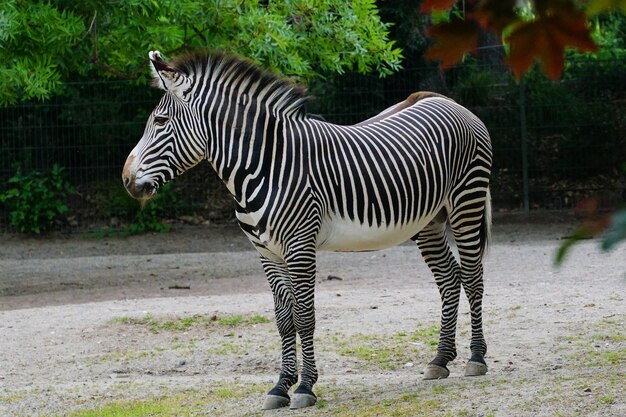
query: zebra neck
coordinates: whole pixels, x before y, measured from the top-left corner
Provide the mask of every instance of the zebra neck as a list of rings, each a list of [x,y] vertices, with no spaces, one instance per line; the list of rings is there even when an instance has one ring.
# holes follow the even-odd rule
[[[267,196],[271,187],[276,185],[278,172],[284,165],[284,161],[291,158],[295,151],[292,141],[285,139],[293,136],[286,130],[285,122],[266,111],[262,111],[258,116],[250,115],[233,119],[224,123],[225,128],[218,145],[209,157],[209,161],[239,205],[246,210],[255,210]]]

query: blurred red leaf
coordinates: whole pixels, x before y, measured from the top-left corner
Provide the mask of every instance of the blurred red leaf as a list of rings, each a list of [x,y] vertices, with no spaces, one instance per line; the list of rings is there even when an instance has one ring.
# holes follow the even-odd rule
[[[605,212],[601,212],[601,203],[598,197],[589,197],[579,201],[576,205],[575,210],[576,214],[583,217],[582,225],[592,236],[596,236],[605,231],[610,223],[611,217]]]
[[[475,11],[469,14],[469,17],[476,20],[483,28],[491,29],[499,33],[506,27],[520,19],[515,12],[516,0],[482,0]]]
[[[533,21],[524,23],[517,26],[506,39],[510,46],[510,53],[508,59],[509,65],[518,79],[531,65],[536,57],[541,63],[544,71],[549,78],[558,79],[562,72],[564,64],[564,51],[566,47],[574,47],[582,51],[596,51],[596,46],[590,36],[585,15],[582,11],[573,10],[562,10],[542,16]]]
[[[478,28],[472,21],[456,20],[452,21],[433,25],[429,30],[429,35],[435,38],[435,42],[429,49],[426,54],[426,58],[433,60],[439,60],[443,68],[449,67],[459,62],[468,51],[475,51],[478,38]]]
[[[454,4],[456,0],[424,0],[420,8],[420,13],[429,13],[433,10],[445,10],[451,8]]]

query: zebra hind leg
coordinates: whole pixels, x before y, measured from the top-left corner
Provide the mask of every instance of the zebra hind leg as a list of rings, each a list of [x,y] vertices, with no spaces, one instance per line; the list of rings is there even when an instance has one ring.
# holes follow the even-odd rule
[[[281,371],[278,382],[267,394],[263,406],[263,410],[282,408],[290,405],[289,389],[298,382],[296,347],[296,331],[293,319],[293,294],[286,265],[273,262],[265,258],[261,258],[262,263],[272,291],[274,299],[276,322],[282,343],[282,356]]]
[[[466,366],[465,376],[477,376],[487,374],[487,365],[484,358],[487,348],[483,332],[482,313],[482,301],[484,292],[482,259],[488,238],[489,202],[482,202],[474,193],[472,201],[468,198],[465,204],[461,203],[450,216],[450,225],[454,235],[458,250],[461,267],[460,279],[469,302],[471,317],[471,325],[472,333],[470,345],[471,356]]]
[[[450,374],[446,364],[454,359],[457,355],[455,341],[461,285],[459,278],[460,268],[453,255],[447,242],[446,233],[445,217],[435,219],[414,238],[417,242],[418,246],[425,261],[433,274],[440,293],[442,305],[440,337],[436,356],[427,366],[424,373],[424,379],[438,379],[445,378]]]

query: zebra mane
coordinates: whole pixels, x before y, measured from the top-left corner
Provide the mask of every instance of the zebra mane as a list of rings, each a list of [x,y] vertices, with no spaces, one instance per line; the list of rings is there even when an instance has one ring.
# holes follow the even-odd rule
[[[264,100],[277,111],[301,116],[306,113],[305,106],[310,97],[307,93],[306,88],[288,79],[263,69],[252,61],[227,53],[211,51],[195,51],[175,58],[170,64],[176,70],[194,79],[194,83],[208,78],[213,82],[219,83],[244,77],[248,78],[248,86],[257,85],[256,89],[245,91],[252,98],[262,90],[267,90]]]

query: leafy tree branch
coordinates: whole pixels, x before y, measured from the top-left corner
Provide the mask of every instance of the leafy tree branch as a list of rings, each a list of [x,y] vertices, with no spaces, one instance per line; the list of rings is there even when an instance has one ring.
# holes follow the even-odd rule
[[[377,71],[382,77],[400,69],[401,51],[388,39],[389,25],[381,21],[374,0],[319,0],[313,5],[307,0],[268,1],[248,0],[128,0],[124,1],[110,0],[4,0],[0,6],[0,106],[30,99],[45,99],[60,89],[64,83],[80,76],[109,76],[119,78],[143,78],[147,51],[157,49],[168,55],[192,48],[220,49],[246,56],[282,74],[306,81],[325,73],[355,70],[362,72]]]

